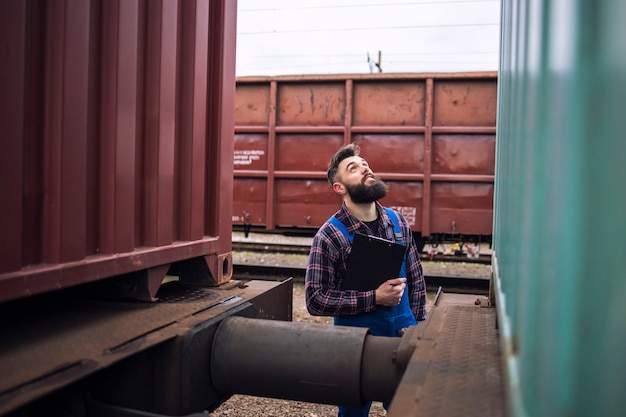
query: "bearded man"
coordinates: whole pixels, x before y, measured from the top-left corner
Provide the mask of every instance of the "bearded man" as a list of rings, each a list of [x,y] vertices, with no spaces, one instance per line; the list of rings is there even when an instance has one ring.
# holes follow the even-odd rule
[[[328,180],[334,191],[343,198],[342,207],[318,230],[313,240],[308,262],[305,280],[305,294],[307,308],[310,314],[320,316],[333,316],[335,325],[367,327],[373,335],[397,337],[404,328],[414,325],[426,318],[426,288],[418,251],[409,224],[399,212],[383,206],[377,201],[387,195],[388,187],[370,168],[366,160],[361,157],[359,146],[353,143],[340,148],[331,159],[327,172]],[[355,232],[394,241],[407,246],[405,260],[398,277],[390,278],[377,287],[366,291],[347,289],[342,286],[346,274],[348,258],[351,252],[351,242]],[[368,416],[371,401],[362,408],[340,406],[338,416]],[[386,410],[389,404],[383,404]]]

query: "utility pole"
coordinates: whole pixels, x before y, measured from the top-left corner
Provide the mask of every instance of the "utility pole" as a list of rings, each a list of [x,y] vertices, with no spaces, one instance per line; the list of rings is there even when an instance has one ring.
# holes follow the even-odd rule
[[[381,64],[382,58],[382,52],[378,50],[378,60],[379,61],[375,62],[371,59],[369,52],[367,54],[367,61],[370,68],[370,73],[373,73],[373,66],[375,66],[378,68],[378,72],[380,73],[384,72],[382,70],[382,62]]]

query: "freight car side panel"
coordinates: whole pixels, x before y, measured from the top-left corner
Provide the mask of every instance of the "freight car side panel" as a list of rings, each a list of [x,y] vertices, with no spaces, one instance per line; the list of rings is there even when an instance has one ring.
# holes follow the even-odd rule
[[[350,142],[357,142],[373,170],[390,184],[390,193],[382,202],[401,211],[412,225],[413,231],[424,236],[444,235],[491,235],[493,192],[497,79],[495,73],[464,73],[460,74],[395,74],[279,77],[269,78],[239,78],[237,84],[235,155],[235,187],[233,225],[276,231],[297,230],[314,232],[338,207],[340,201],[326,182],[326,170],[329,159],[338,148]],[[244,190],[253,178],[266,189],[264,204],[259,199],[259,193],[248,193]]]
[[[10,87],[0,100],[0,124],[9,128],[0,144],[2,158],[2,196],[7,197],[0,221],[1,237],[0,264],[0,302],[129,273],[148,292],[143,297],[152,298],[170,265],[192,259],[201,266],[198,276],[217,284],[230,278],[231,227],[220,221],[232,211],[232,137],[234,94],[234,43],[236,7],[225,1],[169,2],[143,0],[91,2],[0,2],[1,43],[8,46],[1,73],[2,85]]]
[[[337,195],[331,189],[328,182],[324,180],[306,179],[276,179],[275,185],[276,189],[275,205],[277,225],[303,227],[309,227],[323,224],[336,210],[341,201]]]
[[[425,92],[426,88],[424,80],[415,80],[377,81],[375,79],[370,82],[361,81],[353,83],[354,93],[353,115],[353,126],[387,126],[391,127],[408,126],[424,126],[426,98]]]
[[[310,85],[306,83],[291,84],[287,83],[279,83],[277,90],[277,111],[276,126],[343,126],[346,108],[346,95],[343,83],[339,82],[332,83],[319,83],[315,85]]]
[[[497,98],[496,84],[495,79],[457,79],[436,81],[434,85],[433,126],[482,127],[495,127]]]

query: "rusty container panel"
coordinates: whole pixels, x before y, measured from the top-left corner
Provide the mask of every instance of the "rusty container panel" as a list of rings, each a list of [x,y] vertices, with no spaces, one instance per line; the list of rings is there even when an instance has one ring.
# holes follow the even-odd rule
[[[445,135],[433,135],[433,163],[432,170],[433,174],[480,175],[494,175],[495,165],[495,135]]]
[[[11,197],[11,211],[0,216],[0,302],[126,274],[145,291],[140,298],[152,299],[169,268],[174,265],[184,268],[188,261],[199,265],[200,277],[214,284],[230,279],[231,225],[223,221],[232,211],[232,138],[235,76],[234,69],[236,5],[228,1],[183,1],[113,0],[109,1],[1,2],[2,28],[0,34],[3,47],[2,85],[12,87],[0,99],[0,125],[10,127],[0,143],[0,155],[11,164],[2,164],[2,190],[2,195]]]
[[[496,126],[497,97],[497,84],[492,80],[477,79],[469,80],[455,80],[442,80],[435,82],[434,89],[433,126]]]
[[[268,138],[266,133],[241,133],[234,136],[234,161],[235,171],[242,174],[234,178],[233,191],[233,212],[232,219],[233,223],[238,224],[265,225],[267,210],[267,198],[268,182],[266,175],[268,168]]]
[[[386,182],[389,187],[389,192],[387,196],[381,200],[382,204],[393,208],[402,214],[413,229],[422,224],[423,218],[423,182],[419,181],[401,181],[387,180]]]
[[[330,134],[321,134],[317,135],[305,134],[281,134],[276,136],[276,160],[275,165],[277,171],[288,171],[294,173],[302,171],[311,172],[326,172],[328,163],[335,150],[342,146],[343,142],[343,136]]]
[[[237,91],[235,103],[235,114],[234,112],[235,123],[239,126],[243,126],[268,125],[270,112],[270,89],[268,84],[254,84],[248,85],[244,84],[237,86]]]
[[[424,126],[425,108],[425,82],[421,80],[409,82],[396,81],[376,82],[354,82],[354,90],[353,126]]]
[[[263,171],[268,169],[268,139],[266,134],[261,134],[252,133],[248,134],[237,134],[234,139],[234,165],[236,169],[243,170],[259,170]]]
[[[329,184],[325,179],[321,180],[307,179],[280,179],[276,181],[275,210],[275,216],[276,224],[285,228],[298,227],[312,227],[323,224],[338,208],[341,203],[341,199],[333,192]]]
[[[306,178],[315,172],[326,172],[328,162],[335,150],[343,145],[343,137],[339,135],[327,134],[312,135],[308,134],[295,135],[291,134],[277,134],[276,161],[276,189],[272,207],[273,219],[276,227],[294,228],[292,227],[309,228],[313,225],[323,223],[337,208],[337,199],[324,175],[320,180]],[[291,180],[281,180],[287,177]]]
[[[493,208],[493,184],[488,184],[457,182],[437,182],[432,187],[431,219],[432,229],[438,233],[450,235],[490,235],[492,230]]]
[[[431,218],[433,229],[440,233],[452,234],[491,235],[492,231],[493,201],[493,185],[492,181],[495,167],[495,135],[433,135],[433,184]],[[446,182],[450,175],[456,176],[457,182]],[[436,182],[439,174],[442,179]]]
[[[373,171],[385,179],[392,174],[404,175],[407,174],[424,174],[424,136],[421,134],[390,134],[354,134],[354,141],[358,143],[361,148],[361,153],[365,158]]]
[[[277,95],[277,126],[344,126],[346,100],[344,83],[309,83],[279,84]]]
[[[234,223],[255,225],[264,225],[266,217],[267,189],[267,181],[264,179],[248,178],[237,178],[234,182],[233,192],[234,196],[233,207],[233,215],[232,220]]]

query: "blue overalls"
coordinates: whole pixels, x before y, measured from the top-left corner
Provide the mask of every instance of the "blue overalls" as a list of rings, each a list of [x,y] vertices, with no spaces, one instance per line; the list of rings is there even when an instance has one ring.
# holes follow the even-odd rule
[[[410,307],[408,292],[405,289],[400,304],[387,308],[379,308],[370,312],[360,313],[355,315],[335,316],[333,324],[337,325],[369,328],[371,333],[376,336],[398,337],[401,330],[412,325],[416,325],[417,322]],[[368,416],[371,403],[370,401],[362,408],[358,408],[339,406],[339,417]],[[402,234],[399,226],[398,219],[394,211],[389,208],[385,208],[386,211],[393,224],[396,243],[403,244]],[[352,243],[354,236],[349,233],[345,225],[333,215],[328,221],[338,228],[348,239]],[[399,277],[406,277],[406,256],[400,270]],[[389,404],[383,404],[386,410]]]

